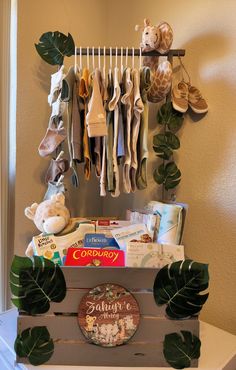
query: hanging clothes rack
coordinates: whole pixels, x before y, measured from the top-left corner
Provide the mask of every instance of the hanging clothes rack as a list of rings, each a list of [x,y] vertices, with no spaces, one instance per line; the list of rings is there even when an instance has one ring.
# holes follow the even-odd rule
[[[99,48],[90,47],[84,48],[76,47],[76,54],[80,56],[80,52],[84,55],[93,55],[97,56],[99,55],[103,56],[105,50],[105,55],[109,56],[110,55],[114,56],[116,55],[121,56],[121,55],[125,56],[126,54],[126,49],[125,47],[121,48],[105,48],[104,50],[104,47]],[[171,49],[166,53],[162,54],[156,51],[144,52],[143,50],[141,53],[142,56],[161,56],[174,57],[178,57],[185,56],[185,49]],[[140,48],[136,48],[135,50],[134,48],[134,56],[140,56]],[[133,48],[128,48],[128,56],[132,56],[133,54]]]

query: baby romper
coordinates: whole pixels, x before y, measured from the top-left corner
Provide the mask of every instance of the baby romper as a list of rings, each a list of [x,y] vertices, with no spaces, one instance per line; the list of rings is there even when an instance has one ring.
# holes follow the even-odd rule
[[[91,160],[89,146],[88,136],[86,124],[86,120],[87,108],[89,93],[89,70],[86,68],[84,68],[80,81],[79,92],[79,94],[83,101],[84,105],[84,115],[83,119],[84,127],[83,142],[84,156],[85,162],[84,169],[85,179],[88,180],[90,179],[91,171]]]
[[[118,76],[119,70],[116,66],[114,69],[114,89],[113,96],[111,100],[108,105],[108,107],[110,111],[114,111],[114,137],[112,155],[113,162],[114,180],[114,191],[110,194],[114,197],[118,197],[120,195],[119,182],[119,170],[117,158],[118,133],[119,123],[119,111],[118,102],[120,98],[120,93],[121,93],[120,89],[119,80]]]
[[[126,68],[123,74],[123,80],[124,94],[121,99],[122,104],[124,104],[124,110],[125,112],[124,116],[125,120],[124,125],[125,153],[123,169],[123,189],[125,193],[130,193],[131,188],[130,177],[131,152],[130,149],[131,126],[132,108],[132,101],[133,83],[131,79],[131,72],[130,68]]]
[[[134,100],[133,117],[131,125],[131,158],[130,175],[131,187],[131,191],[134,192],[136,188],[136,174],[138,166],[137,155],[137,144],[140,126],[140,122],[141,114],[144,110],[144,106],[140,96],[139,81],[140,75],[139,77],[139,72],[137,69],[133,69],[132,73],[134,88]]]
[[[136,184],[138,189],[141,190],[145,189],[147,186],[147,171],[148,149],[148,116],[149,110],[147,98],[147,92],[149,88],[151,83],[150,78],[150,71],[149,67],[142,67],[140,74],[140,88],[142,100],[144,105],[144,109],[141,115],[140,126],[140,130],[138,144],[137,152],[138,158],[138,167],[136,179]]]

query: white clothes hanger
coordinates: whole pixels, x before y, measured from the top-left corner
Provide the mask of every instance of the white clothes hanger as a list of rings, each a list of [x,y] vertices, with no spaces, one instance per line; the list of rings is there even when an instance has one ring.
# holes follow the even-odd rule
[[[125,65],[127,69],[128,66],[128,47],[126,47],[126,54]]]
[[[79,66],[81,72],[82,70],[82,48],[80,45],[80,68]]]
[[[94,49],[94,45],[92,48],[92,65],[93,71],[95,68],[95,62]]]
[[[115,66],[117,69],[118,59],[118,49],[116,46],[115,53]]]
[[[76,75],[77,69],[77,48],[75,45],[74,58],[74,72]]]
[[[112,68],[112,47],[110,47],[110,63],[109,74],[111,78]]]
[[[89,71],[89,47],[87,47],[87,68]]]
[[[98,48],[98,67],[100,71],[101,69],[101,62],[100,49],[100,45]]]
[[[121,47],[121,58],[120,62],[121,68],[121,73],[123,76],[123,68],[124,70],[123,65],[123,47]]]
[[[106,77],[106,48],[104,45],[103,50],[103,76],[105,80]]]
[[[134,69],[134,47],[132,47],[132,69]]]
[[[139,59],[139,67],[141,71],[142,65],[142,49],[140,46],[139,51],[140,52]]]

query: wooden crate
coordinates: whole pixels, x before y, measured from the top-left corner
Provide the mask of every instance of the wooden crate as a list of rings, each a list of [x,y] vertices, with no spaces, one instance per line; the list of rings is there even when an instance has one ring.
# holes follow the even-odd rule
[[[137,268],[81,267],[62,267],[66,282],[67,288],[67,293],[65,299],[60,303],[51,303],[50,309],[46,314],[33,316],[20,313],[18,320],[18,334],[28,327],[41,326],[46,326],[54,342],[55,347],[53,356],[46,364],[92,366],[116,366],[165,367],[169,366],[165,360],[163,353],[163,343],[165,335],[174,332],[178,332],[181,330],[187,330],[199,337],[199,322],[197,318],[181,320],[174,320],[168,319],[165,315],[165,306],[160,307],[156,305],[153,296],[152,289],[158,269]],[[107,348],[88,343],[86,339],[83,335],[78,325],[77,319],[79,302],[85,293],[95,286],[104,283],[112,283],[120,285],[128,289],[134,296],[139,304],[141,317],[140,324],[136,333],[128,343],[117,347]],[[193,360],[190,366],[197,367],[197,360]],[[18,358],[18,362],[27,362],[26,359]]]

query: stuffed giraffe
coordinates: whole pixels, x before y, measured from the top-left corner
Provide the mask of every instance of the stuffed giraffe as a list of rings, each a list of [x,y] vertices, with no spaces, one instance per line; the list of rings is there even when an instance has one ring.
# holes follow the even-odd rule
[[[172,69],[171,65],[167,60],[159,64],[159,56],[146,56],[143,60],[143,64],[149,67],[152,73],[151,78],[151,84],[147,96],[149,101],[154,103],[162,101],[168,93],[171,87],[172,73]],[[162,54],[168,52],[172,44],[173,40],[173,32],[171,26],[166,22],[162,22],[157,25],[151,25],[150,20],[145,18],[144,21],[144,27],[136,26],[135,31],[142,29],[142,40],[140,46],[144,52],[147,52],[155,50]]]

